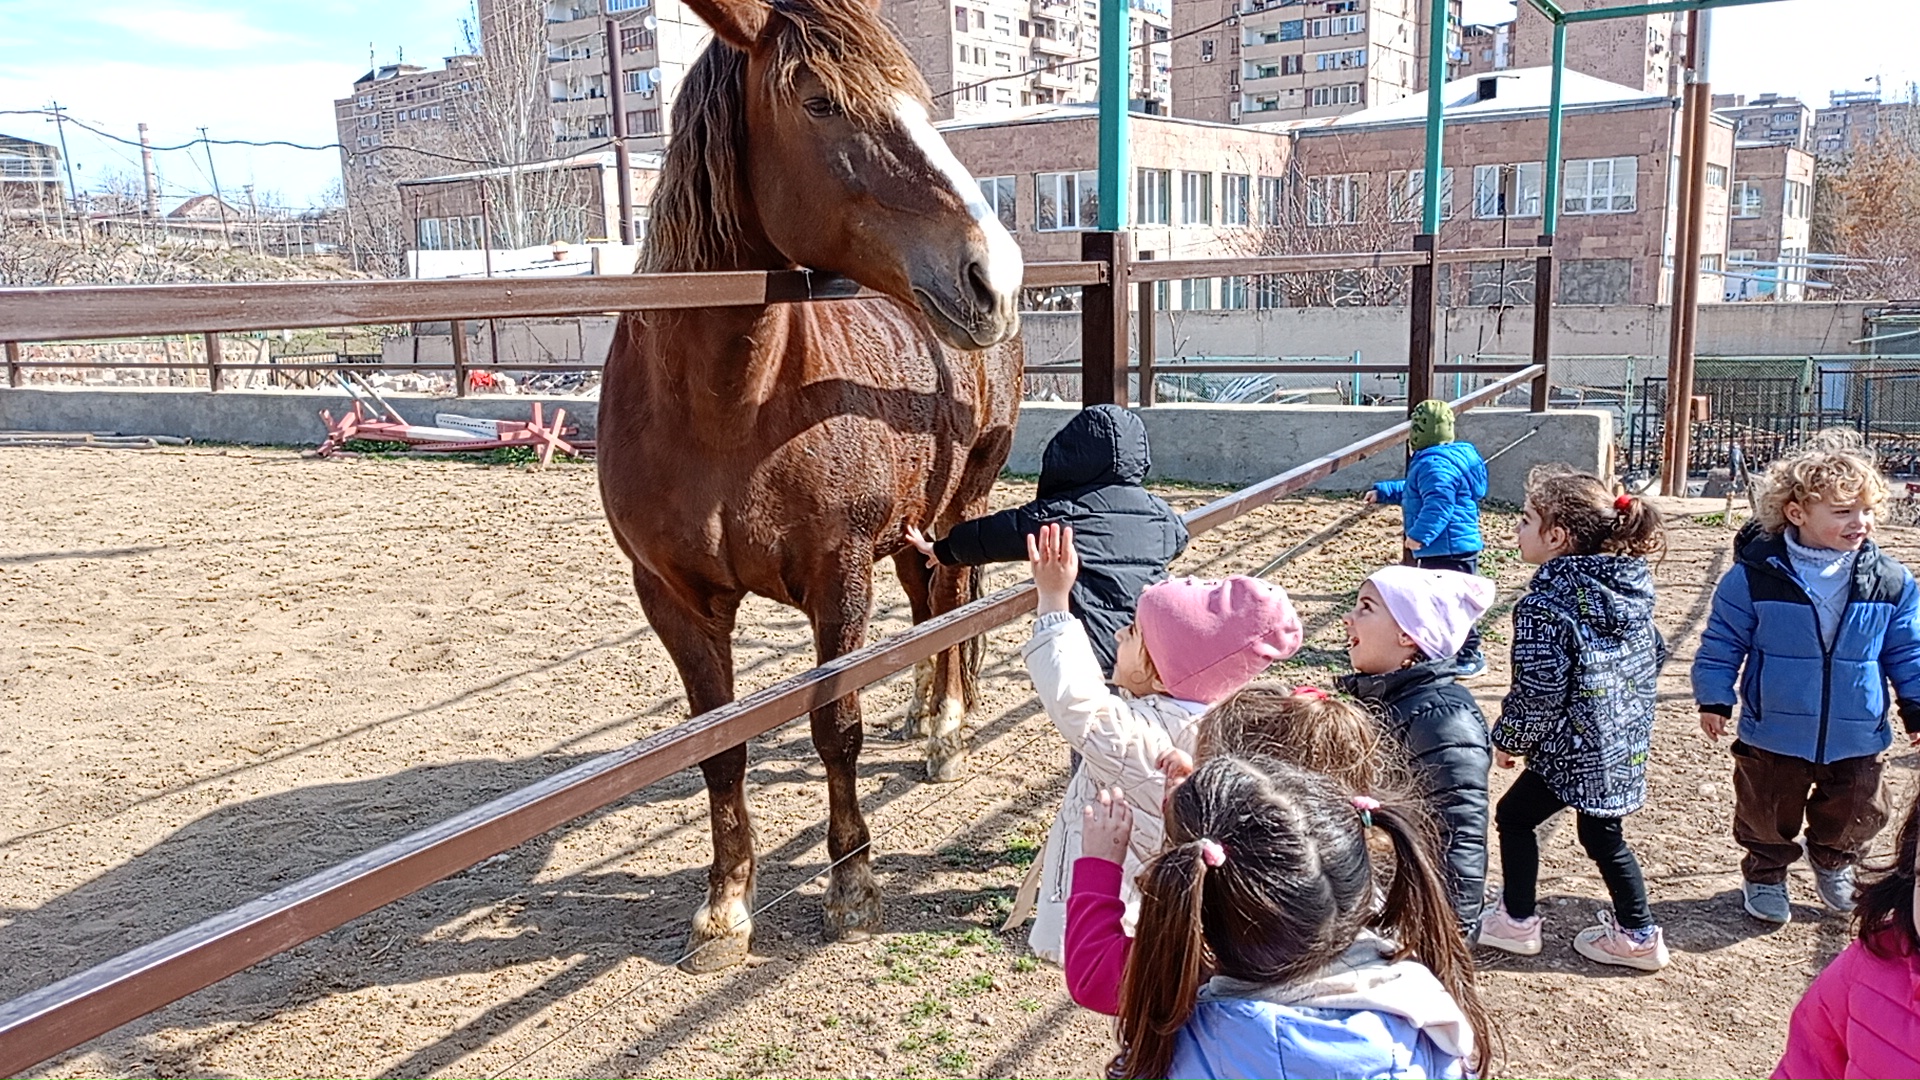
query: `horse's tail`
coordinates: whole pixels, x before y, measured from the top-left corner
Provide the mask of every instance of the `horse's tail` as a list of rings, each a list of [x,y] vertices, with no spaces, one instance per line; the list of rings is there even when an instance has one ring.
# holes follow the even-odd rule
[[[961,686],[964,708],[970,713],[976,708],[979,698],[979,681],[984,661],[986,638],[983,634],[969,639],[960,645],[958,654]],[[966,569],[966,603],[978,602],[984,595],[985,566],[974,566]]]

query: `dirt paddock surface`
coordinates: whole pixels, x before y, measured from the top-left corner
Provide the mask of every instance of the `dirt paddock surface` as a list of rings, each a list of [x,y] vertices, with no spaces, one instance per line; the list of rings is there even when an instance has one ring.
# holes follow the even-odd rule
[[[0,452],[0,502],[12,509],[0,546],[0,699],[7,731],[0,762],[0,999],[15,996],[681,719],[684,699],[665,653],[646,627],[600,513],[591,465],[536,472],[450,461],[312,460],[278,451],[99,452]],[[755,740],[749,775],[764,903],[749,964],[703,977],[673,970],[709,858],[704,791],[691,770],[122,1028],[43,1067],[48,1076],[1095,1075],[1108,1052],[1108,1023],[1071,1005],[1058,974],[997,928],[1063,787],[1068,753],[1039,710],[1017,660],[1027,619],[991,635],[974,757],[961,784],[921,784],[918,746],[890,740],[910,686],[902,676],[868,690],[862,788],[888,903],[887,932],[865,943],[822,943],[825,790],[802,723]],[[1729,533],[1683,518],[1660,574],[1662,624],[1676,651],[1663,682],[1649,808],[1628,820],[1675,962],[1651,977],[1595,967],[1569,947],[1606,893],[1566,828],[1548,844],[1541,888],[1550,944],[1539,958],[1487,957],[1486,987],[1505,1034],[1504,1074],[1737,1076],[1771,1069],[1798,993],[1847,938],[1841,920],[1820,917],[1804,863],[1794,876],[1795,923],[1767,933],[1739,911],[1728,755],[1699,739],[1685,679],[1714,581],[1728,563]],[[1397,513],[1319,497],[1285,501],[1197,540],[1179,570],[1245,573],[1339,520],[1349,527],[1276,571],[1309,619],[1309,647],[1279,677],[1302,681],[1330,675],[1344,641],[1336,616],[1365,573],[1396,556]],[[742,694],[810,666],[806,627],[797,614],[756,600],[743,611],[736,653]],[[1496,554],[1503,606],[1487,624],[1495,671],[1475,687],[1490,712],[1504,689],[1505,611],[1528,569]],[[906,626],[904,598],[884,575],[876,633]],[[1888,528],[1881,538],[1900,557],[1920,556],[1920,533]],[[1913,790],[1913,755],[1889,770],[1898,794]],[[995,496],[1004,505],[1031,491],[1010,481]],[[1489,514],[1492,534],[1510,536],[1511,515]],[[1184,508],[1212,493],[1169,491]]]

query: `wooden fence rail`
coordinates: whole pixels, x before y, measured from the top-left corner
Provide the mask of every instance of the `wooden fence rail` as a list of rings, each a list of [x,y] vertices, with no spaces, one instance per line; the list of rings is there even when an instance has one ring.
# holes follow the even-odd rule
[[[1030,582],[1000,592],[592,760],[6,1003],[0,1006],[0,1075],[14,1075],[255,964],[620,799],[646,786],[1011,620],[1031,609],[1036,597]],[[1403,422],[1187,513],[1187,526],[1196,536],[1405,441],[1410,424]],[[1459,411],[1490,401],[1542,374],[1531,366],[1453,401]]]

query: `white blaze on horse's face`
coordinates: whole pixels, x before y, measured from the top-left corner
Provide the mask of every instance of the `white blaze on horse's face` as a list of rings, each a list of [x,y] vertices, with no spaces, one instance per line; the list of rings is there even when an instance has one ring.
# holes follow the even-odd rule
[[[924,105],[910,95],[901,92],[896,99],[895,115],[902,130],[926,159],[927,166],[946,183],[976,224],[986,249],[971,263],[981,271],[984,279],[978,282],[990,294],[989,311],[976,313],[996,322],[1016,325],[1013,316],[1024,273],[1024,261],[1019,248],[992,207],[987,204],[976,181],[933,126]],[[978,341],[983,346],[993,341]]]

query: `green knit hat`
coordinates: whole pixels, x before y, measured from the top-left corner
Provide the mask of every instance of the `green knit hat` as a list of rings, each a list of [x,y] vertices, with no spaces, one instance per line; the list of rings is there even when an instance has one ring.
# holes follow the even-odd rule
[[[1418,404],[1412,412],[1410,442],[1412,449],[1416,452],[1455,440],[1455,420],[1451,409],[1445,401],[1438,399],[1429,399]]]

